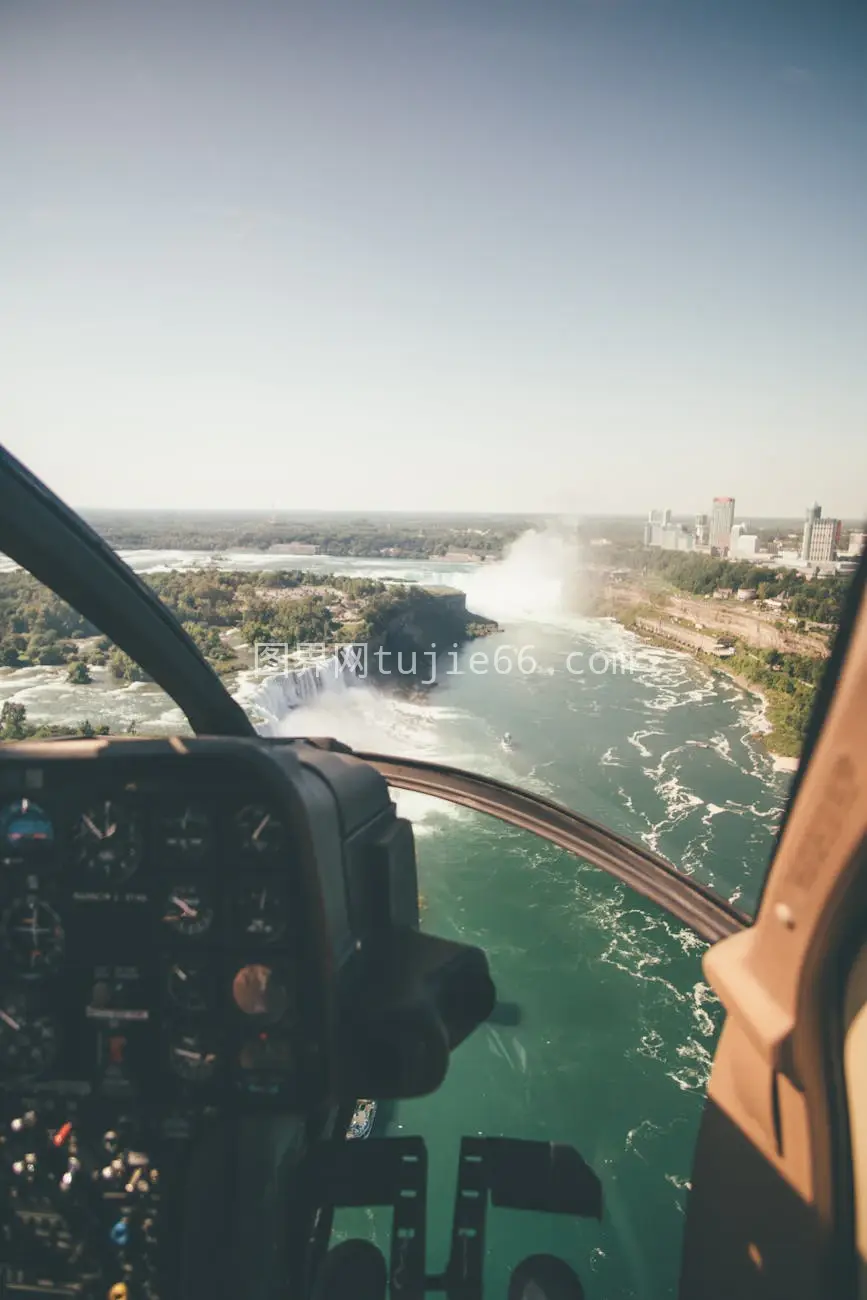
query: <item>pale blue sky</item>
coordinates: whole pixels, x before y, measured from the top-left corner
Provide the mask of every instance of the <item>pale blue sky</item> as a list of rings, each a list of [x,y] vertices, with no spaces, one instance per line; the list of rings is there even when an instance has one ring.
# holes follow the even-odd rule
[[[797,514],[816,496],[831,515],[867,512],[867,5],[836,0],[522,0],[0,0],[0,439],[76,506],[607,511],[704,510],[715,493],[736,495],[738,515]]]

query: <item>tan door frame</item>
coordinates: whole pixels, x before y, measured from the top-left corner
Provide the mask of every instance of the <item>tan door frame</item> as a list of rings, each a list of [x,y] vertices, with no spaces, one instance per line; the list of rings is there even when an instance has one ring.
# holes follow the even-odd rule
[[[867,914],[864,846],[867,841],[867,611],[862,572],[857,607],[833,695],[782,832],[756,921],[750,929],[720,941],[704,955],[705,974],[727,1011],[708,1089],[708,1129],[744,1145],[743,1160],[764,1188],[763,1201],[752,1205],[750,1222],[731,1210],[732,1187],[721,1198],[717,1227],[739,1258],[735,1274],[740,1295],[778,1294],[776,1283],[785,1275],[787,1293],[837,1300],[849,1289],[851,1275],[841,1256],[853,1239],[851,1179],[841,1073],[843,975],[837,966]],[[682,1294],[723,1295],[723,1289],[695,1290],[700,1250],[688,1235]],[[694,1180],[706,1210],[709,1149],[699,1143]],[[709,1241],[710,1221],[703,1224],[707,1262],[716,1252]],[[792,1241],[793,1222],[800,1223],[800,1240]]]

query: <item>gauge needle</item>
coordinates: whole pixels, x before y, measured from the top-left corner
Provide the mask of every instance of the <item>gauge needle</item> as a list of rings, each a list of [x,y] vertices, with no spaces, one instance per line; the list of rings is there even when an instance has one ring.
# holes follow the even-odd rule
[[[259,900],[259,910],[264,912],[267,889],[263,887],[263,890]]]
[[[16,1032],[20,1031],[21,1026],[7,1011],[0,1009],[0,1019]]]
[[[186,982],[188,978],[187,974],[179,966],[173,967],[173,972],[181,981]]]
[[[260,835],[270,820],[270,814],[266,814],[253,834],[252,838],[254,841],[258,841]]]
[[[35,921],[28,921],[21,925],[15,927],[15,932],[22,934],[29,934],[36,940],[38,935],[50,933],[48,928],[38,926]]]
[[[187,917],[195,917],[197,914],[197,910],[181,899],[175,896],[171,896],[170,901],[176,905]]]
[[[175,1048],[175,1054],[176,1056],[187,1060],[209,1064],[215,1060],[215,1053],[207,1054],[200,1051],[198,1052],[181,1048]]]
[[[96,838],[101,839],[103,838],[103,834],[89,817],[86,814],[82,816],[82,820],[85,825]]]

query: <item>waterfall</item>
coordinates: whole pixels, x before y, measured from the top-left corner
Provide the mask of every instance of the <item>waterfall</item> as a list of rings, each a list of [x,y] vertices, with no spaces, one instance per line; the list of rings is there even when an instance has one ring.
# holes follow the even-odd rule
[[[336,653],[326,659],[270,675],[256,683],[248,702],[266,718],[266,724],[260,730],[269,735],[273,726],[291,710],[311,704],[322,692],[343,692],[356,684],[357,666]]]

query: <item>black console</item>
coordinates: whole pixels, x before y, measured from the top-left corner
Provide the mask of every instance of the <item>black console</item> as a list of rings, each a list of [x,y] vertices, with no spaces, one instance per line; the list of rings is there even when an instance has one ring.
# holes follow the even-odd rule
[[[179,1282],[182,1259],[190,1276],[205,1276],[184,1241],[191,1195],[202,1203],[195,1156],[214,1133],[291,1117],[304,1138],[322,1135],[343,1098],[335,1033],[341,978],[354,985],[367,931],[379,920],[361,887],[366,873],[389,872],[389,844],[399,826],[383,781],[365,765],[311,750],[305,763],[291,749],[241,741],[115,741],[21,746],[0,754],[0,1250],[7,1296],[76,1296],[88,1300],[170,1300],[191,1290]]]

